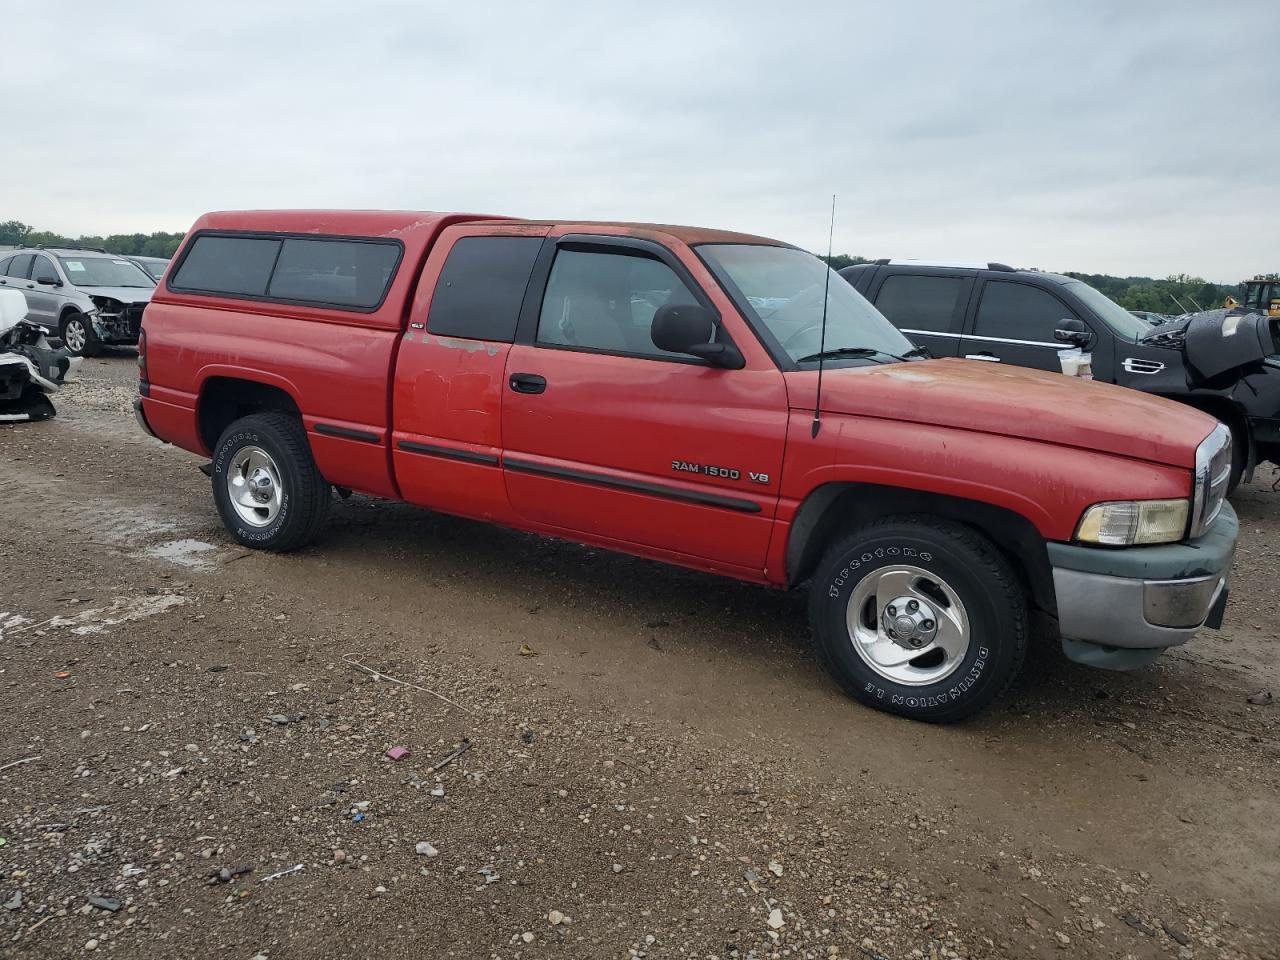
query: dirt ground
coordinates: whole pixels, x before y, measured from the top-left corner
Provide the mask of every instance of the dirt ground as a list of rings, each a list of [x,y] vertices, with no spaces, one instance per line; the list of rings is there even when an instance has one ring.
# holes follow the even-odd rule
[[[842,697],[808,654],[803,598],[359,497],[337,504],[321,542],[289,557],[244,551],[222,532],[198,458],[145,437],[132,421],[133,356],[88,359],[52,422],[0,428],[0,701],[5,729],[0,757],[0,957],[255,958],[631,958],[1280,957],[1280,704],[1252,705],[1250,694],[1279,687],[1280,496],[1269,468],[1234,499],[1243,526],[1227,623],[1134,675],[1097,672],[1068,663],[1049,644],[1037,650],[1011,696],[981,718],[941,729],[880,715]]]

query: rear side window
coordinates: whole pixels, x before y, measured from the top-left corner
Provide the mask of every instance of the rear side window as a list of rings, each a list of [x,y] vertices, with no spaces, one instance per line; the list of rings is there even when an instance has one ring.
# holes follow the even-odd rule
[[[1055,346],[1054,332],[1061,320],[1073,316],[1073,312],[1051,294],[1030,285],[1009,282],[987,281],[975,322],[974,334],[978,336],[1039,342]]]
[[[964,308],[959,299],[967,286],[963,278],[913,275],[892,275],[883,282],[874,304],[887,319],[900,329],[947,333],[958,332],[960,316]]]
[[[169,283],[174,289],[369,311],[378,308],[386,294],[401,256],[401,245],[391,241],[315,238],[202,235],[195,239]]]
[[[207,235],[196,238],[172,282],[173,287],[203,292],[253,296],[265,296],[281,241],[256,238],[212,236]]]
[[[541,237],[464,237],[455,243],[448,256],[433,294],[427,324],[429,333],[441,336],[504,342],[513,342],[520,308],[535,260],[543,242]]]
[[[6,276],[14,278],[27,278],[30,265],[33,259],[33,255],[27,254],[14,256],[9,262],[6,271]]]

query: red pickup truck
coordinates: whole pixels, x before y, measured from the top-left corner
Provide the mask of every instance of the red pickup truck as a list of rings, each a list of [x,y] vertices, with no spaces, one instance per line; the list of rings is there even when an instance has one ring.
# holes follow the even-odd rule
[[[810,582],[812,635],[819,658],[848,693],[869,705],[924,720],[953,721],[983,708],[1009,686],[1026,656],[1033,611],[1055,618],[1068,657],[1114,670],[1137,667],[1222,618],[1238,521],[1224,497],[1231,462],[1230,433],[1203,412],[1137,392],[1026,369],[925,358],[851,287],[803,250],[765,238],[708,229],[617,223],[561,223],[420,212],[255,211],[206,214],[192,229],[145,311],[140,351],[140,424],[159,439],[208,456],[214,502],[232,536],[247,546],[288,551],[312,540],[325,518],[333,488],[389,498],[782,588]]]

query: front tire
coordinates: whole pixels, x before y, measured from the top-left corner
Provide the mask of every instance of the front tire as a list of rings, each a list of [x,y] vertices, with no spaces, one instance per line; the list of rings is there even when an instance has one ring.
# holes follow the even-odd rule
[[[315,464],[304,429],[298,418],[276,413],[250,415],[232,423],[222,435],[215,447],[211,475],[215,504],[228,531],[240,543],[251,548],[282,552],[298,549],[314,539],[327,514],[331,490]]]
[[[1024,663],[1028,640],[1028,614],[1025,593],[1010,564],[990,541],[961,524],[931,517],[899,516],[877,521],[835,542],[819,565],[811,587],[810,614],[814,646],[820,661],[848,694],[872,707],[918,720],[941,723],[957,721],[981,711],[1008,689]]]
[[[67,314],[62,320],[59,331],[65,348],[74,356],[89,357],[97,355],[99,351],[99,344],[91,322],[85,314],[79,311]]]

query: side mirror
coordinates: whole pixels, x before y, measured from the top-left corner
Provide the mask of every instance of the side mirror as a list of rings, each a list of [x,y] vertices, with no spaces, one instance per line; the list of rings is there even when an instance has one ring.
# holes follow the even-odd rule
[[[1083,322],[1075,318],[1063,318],[1053,333],[1056,340],[1082,349],[1088,347],[1092,339],[1091,333]]]
[[[717,328],[710,312],[699,305],[685,304],[667,304],[658,308],[653,317],[651,327],[651,339],[655,346],[664,351],[687,354],[706,360],[714,366],[731,369],[741,369],[746,363],[740,352],[732,344],[711,342]]]
[[[55,276],[46,274],[36,277],[37,284],[57,287],[61,287],[63,283]]]

